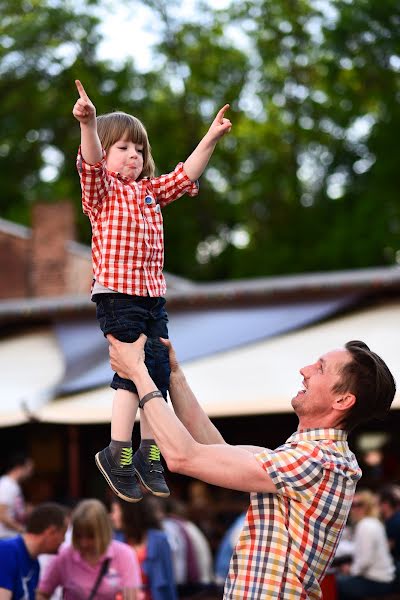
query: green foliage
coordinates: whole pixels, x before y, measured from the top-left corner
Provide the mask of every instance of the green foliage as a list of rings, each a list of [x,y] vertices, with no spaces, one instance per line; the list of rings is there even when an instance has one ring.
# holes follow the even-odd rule
[[[218,11],[199,3],[196,21],[187,22],[180,16],[181,1],[149,0],[142,2],[152,9],[161,36],[151,71],[140,73],[129,59],[119,66],[99,60],[96,53],[100,40],[97,19],[73,0],[0,0],[0,89],[2,100],[0,111],[0,166],[2,181],[1,216],[28,224],[32,202],[70,198],[75,202],[80,240],[90,241],[89,223],[81,213],[79,183],[74,165],[80,130],[71,113],[76,96],[74,78],[82,79],[100,114],[117,108],[137,115],[146,124],[159,173],[165,172],[190,154],[220,106],[229,101],[233,131],[219,143],[201,180],[199,198],[184,198],[164,210],[167,270],[196,279],[219,279],[307,271],[363,267],[393,263],[399,256],[400,205],[396,142],[400,125],[400,7],[398,1],[350,0],[269,0],[233,1],[228,10]],[[133,12],[140,0],[127,0]],[[101,4],[102,0],[92,0],[91,7]]]

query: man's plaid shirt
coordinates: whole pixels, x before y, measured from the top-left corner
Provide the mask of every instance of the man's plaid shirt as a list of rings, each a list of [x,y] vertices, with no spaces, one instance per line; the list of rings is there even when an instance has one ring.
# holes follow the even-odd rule
[[[135,181],[114,172],[107,171],[105,157],[99,163],[92,165],[85,163],[79,150],[77,161],[77,167],[81,180],[83,212],[88,215],[92,228],[92,258],[94,278],[102,285],[118,292],[133,295],[159,297],[164,296],[166,291],[165,279],[162,272],[164,260],[163,220],[161,209],[184,194],[195,196],[198,192],[198,183],[190,181],[183,168],[183,163],[179,163],[171,173],[152,178]]]
[[[244,527],[232,557],[224,595],[224,600],[265,600],[269,599],[290,600],[316,600],[321,598],[320,582],[333,558],[343,528],[346,522],[357,482],[362,475],[354,455],[349,451],[346,432],[334,428],[297,431],[281,446],[275,450],[265,450],[256,457],[262,467],[269,475],[277,488],[277,493],[252,493]]]

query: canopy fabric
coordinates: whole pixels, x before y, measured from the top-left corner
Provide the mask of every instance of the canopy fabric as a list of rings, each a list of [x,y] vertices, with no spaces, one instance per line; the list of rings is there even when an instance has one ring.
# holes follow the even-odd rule
[[[342,346],[351,339],[362,339],[386,361],[396,379],[400,382],[400,354],[398,350],[398,332],[400,328],[400,301],[389,304],[362,310],[293,332],[188,362],[184,366],[186,377],[207,414],[211,417],[241,416],[255,414],[287,413],[292,411],[290,400],[300,390],[302,378],[298,370],[303,366],[311,363],[327,351]],[[69,398],[59,399],[38,409],[37,417],[45,421],[60,423],[91,423],[110,422],[112,390],[107,387],[78,394]],[[400,408],[400,394],[398,393],[392,408]]]
[[[333,315],[354,303],[357,297],[353,295],[344,295],[336,298],[311,301],[284,303],[274,305],[202,310],[189,310],[169,315],[170,324],[169,329],[179,360],[183,363],[239,347],[314,323]],[[56,324],[56,334],[66,362],[65,374],[57,389],[57,395],[62,395],[86,391],[108,383],[112,378],[112,373],[109,363],[107,344],[94,318],[91,322],[74,321]]]
[[[38,331],[25,333],[14,338],[5,338],[0,341],[0,362],[2,369],[2,401],[0,405],[0,426],[11,426],[21,424],[29,420],[31,414],[52,398],[54,388],[64,373],[64,360],[51,327]]]

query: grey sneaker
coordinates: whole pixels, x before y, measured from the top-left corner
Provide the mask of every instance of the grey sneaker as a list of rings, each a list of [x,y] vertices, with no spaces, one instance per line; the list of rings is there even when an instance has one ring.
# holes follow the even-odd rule
[[[96,464],[110,487],[117,496],[128,502],[137,502],[141,500],[143,496],[139,483],[136,478],[134,469],[132,463],[123,466],[119,466],[114,459],[108,446],[106,448],[96,454],[95,459]]]
[[[165,481],[163,474],[164,470],[160,460],[160,451],[155,444],[150,446],[147,456],[145,456],[140,448],[136,452],[133,457],[133,465],[137,475],[144,487],[157,497],[167,497],[170,495],[170,491]]]

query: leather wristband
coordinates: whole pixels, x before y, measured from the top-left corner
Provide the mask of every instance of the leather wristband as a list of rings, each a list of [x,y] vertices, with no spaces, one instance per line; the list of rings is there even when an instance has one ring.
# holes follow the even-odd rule
[[[151,392],[142,397],[142,398],[139,402],[139,406],[142,410],[144,408],[144,404],[148,401],[155,397],[158,397],[163,398],[163,397],[162,393],[158,390],[155,390]]]

